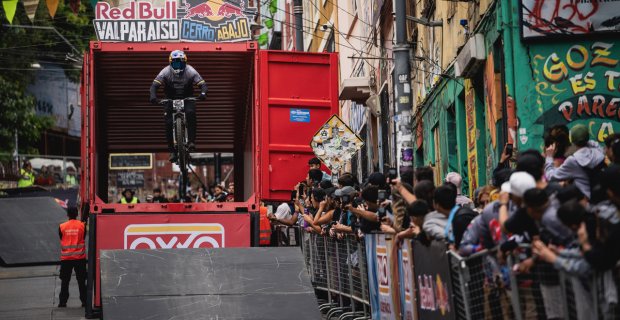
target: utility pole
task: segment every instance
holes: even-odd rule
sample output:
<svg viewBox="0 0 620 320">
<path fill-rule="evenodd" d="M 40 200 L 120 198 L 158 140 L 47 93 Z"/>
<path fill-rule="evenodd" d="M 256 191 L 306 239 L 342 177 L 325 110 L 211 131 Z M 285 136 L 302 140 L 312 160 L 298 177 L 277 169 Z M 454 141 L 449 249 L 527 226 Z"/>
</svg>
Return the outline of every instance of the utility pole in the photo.
<svg viewBox="0 0 620 320">
<path fill-rule="evenodd" d="M 214 167 L 215 179 L 215 183 L 219 185 L 221 182 L 221 153 L 215 153 L 214 156 Z"/>
<path fill-rule="evenodd" d="M 295 47 L 296 51 L 304 51 L 303 36 L 303 9 L 302 0 L 294 0 L 294 5 L 293 10 L 295 17 L 296 40 Z"/>
<path fill-rule="evenodd" d="M 395 85 L 396 114 L 399 115 L 403 113 L 403 111 L 412 111 L 412 98 L 410 80 L 410 69 L 411 71 L 409 56 L 410 47 L 406 39 L 407 32 L 406 27 L 406 22 L 407 18 L 406 13 L 406 0 L 395 0 L 395 21 L 396 43 L 394 47 L 395 79 Z"/>
</svg>

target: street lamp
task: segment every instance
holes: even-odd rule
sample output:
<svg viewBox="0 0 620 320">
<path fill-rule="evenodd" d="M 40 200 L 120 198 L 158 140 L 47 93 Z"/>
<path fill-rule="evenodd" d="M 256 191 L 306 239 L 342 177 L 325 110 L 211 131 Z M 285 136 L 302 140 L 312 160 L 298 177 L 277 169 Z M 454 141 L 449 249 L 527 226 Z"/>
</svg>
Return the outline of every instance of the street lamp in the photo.
<svg viewBox="0 0 620 320">
<path fill-rule="evenodd" d="M 419 18 L 407 15 L 406 17 L 407 19 L 416 23 L 424 25 L 430 27 L 441 27 L 443 26 L 443 22 L 440 18 L 440 20 L 432 20 L 432 21 L 428 19 Z"/>
</svg>

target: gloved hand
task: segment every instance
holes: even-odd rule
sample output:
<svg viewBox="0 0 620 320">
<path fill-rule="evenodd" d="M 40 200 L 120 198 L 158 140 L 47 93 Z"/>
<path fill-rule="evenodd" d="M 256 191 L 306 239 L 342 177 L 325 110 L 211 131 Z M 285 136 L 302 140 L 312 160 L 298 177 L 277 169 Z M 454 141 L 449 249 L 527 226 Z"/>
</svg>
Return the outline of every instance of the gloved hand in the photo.
<svg viewBox="0 0 620 320">
<path fill-rule="evenodd" d="M 206 101 L 206 93 L 202 93 L 199 95 L 199 99 L 204 101 L 205 99 Z"/>
<path fill-rule="evenodd" d="M 156 105 L 159 103 L 158 99 L 156 98 L 151 98 L 150 100 L 151 104 Z"/>
</svg>

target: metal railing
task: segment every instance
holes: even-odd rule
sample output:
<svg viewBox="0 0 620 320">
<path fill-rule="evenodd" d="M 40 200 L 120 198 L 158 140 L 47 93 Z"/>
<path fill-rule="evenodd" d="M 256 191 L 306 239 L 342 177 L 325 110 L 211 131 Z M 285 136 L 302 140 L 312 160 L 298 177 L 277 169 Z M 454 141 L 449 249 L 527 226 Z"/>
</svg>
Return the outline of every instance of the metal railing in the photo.
<svg viewBox="0 0 620 320">
<path fill-rule="evenodd" d="M 363 239 L 357 239 L 351 235 L 339 239 L 302 231 L 300 242 L 303 254 L 312 283 L 316 290 L 322 292 L 325 299 L 319 299 L 320 310 L 325 313 L 328 320 L 338 316 L 338 319 L 368 319 L 370 309 L 368 288 L 367 265 L 366 253 Z"/>
<path fill-rule="evenodd" d="M 557 269 L 552 265 L 536 259 L 529 269 L 523 267 L 532 256 L 529 245 L 521 245 L 518 249 L 501 253 L 496 249 L 482 251 L 467 257 L 459 256 L 455 251 L 448 251 L 448 259 L 452 288 L 451 300 L 457 319 L 475 320 L 480 319 L 510 319 L 525 320 L 534 319 L 597 320 L 620 319 L 620 267 L 601 273 L 571 274 Z M 337 238 L 302 231 L 299 240 L 306 265 L 314 287 L 320 293 L 320 309 L 330 319 L 368 319 L 375 313 L 371 310 L 368 269 L 369 260 L 366 256 L 365 240 L 351 235 Z M 404 309 L 395 314 L 404 314 Z M 416 301 L 417 311 L 420 302 Z M 415 283 L 410 286 L 416 288 Z"/>
</svg>

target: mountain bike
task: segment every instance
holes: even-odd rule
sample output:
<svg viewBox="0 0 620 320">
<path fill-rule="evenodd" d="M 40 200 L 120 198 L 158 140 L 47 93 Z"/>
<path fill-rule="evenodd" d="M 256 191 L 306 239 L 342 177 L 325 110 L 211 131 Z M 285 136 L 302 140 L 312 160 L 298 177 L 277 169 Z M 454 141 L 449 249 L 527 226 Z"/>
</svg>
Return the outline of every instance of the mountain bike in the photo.
<svg viewBox="0 0 620 320">
<path fill-rule="evenodd" d="M 177 164 L 181 172 L 179 184 L 179 197 L 182 203 L 185 200 L 186 188 L 188 180 L 188 167 L 190 159 L 190 154 L 187 146 L 188 142 L 185 112 L 185 101 L 196 101 L 198 98 L 191 97 L 181 99 L 164 99 L 159 102 L 165 106 L 172 102 L 173 116 L 172 114 L 173 122 L 173 135 L 175 150 L 177 157 Z"/>
</svg>

